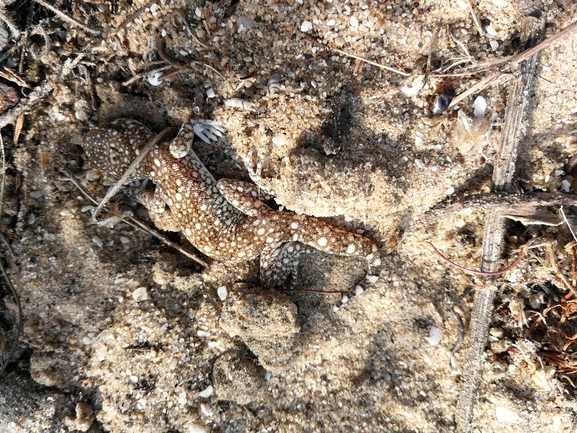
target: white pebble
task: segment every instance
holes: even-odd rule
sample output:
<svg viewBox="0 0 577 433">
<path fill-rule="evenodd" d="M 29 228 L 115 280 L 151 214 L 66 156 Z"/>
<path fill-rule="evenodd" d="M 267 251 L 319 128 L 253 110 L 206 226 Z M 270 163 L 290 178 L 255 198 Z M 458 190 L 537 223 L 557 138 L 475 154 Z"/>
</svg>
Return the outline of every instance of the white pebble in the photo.
<svg viewBox="0 0 577 433">
<path fill-rule="evenodd" d="M 207 427 L 197 424 L 191 424 L 193 425 L 189 425 L 189 433 L 208 433 L 209 431 Z"/>
<path fill-rule="evenodd" d="M 424 86 L 425 82 L 425 75 L 419 75 L 411 79 L 411 81 L 407 80 L 401 90 L 406 96 L 412 97 L 417 95 Z"/>
<path fill-rule="evenodd" d="M 309 21 L 303 21 L 303 22 L 301 25 L 301 31 L 303 32 L 307 32 L 311 30 L 312 28 L 312 23 Z"/>
<path fill-rule="evenodd" d="M 82 341 L 85 345 L 88 345 L 93 341 L 87 336 L 83 338 Z"/>
<path fill-rule="evenodd" d="M 184 391 L 180 393 L 178 398 L 178 402 L 180 405 L 184 405 L 188 402 L 186 392 L 185 393 Z"/>
<path fill-rule="evenodd" d="M 486 30 L 488 35 L 493 36 L 497 35 L 497 32 L 492 25 L 493 24 L 489 24 L 489 25 L 485 27 L 485 31 Z"/>
<path fill-rule="evenodd" d="M 435 327 L 431 327 L 429 334 L 429 337 L 425 337 L 425 339 L 430 345 L 435 346 L 439 344 L 441 340 L 441 336 L 440 331 L 439 329 Z"/>
<path fill-rule="evenodd" d="M 200 7 L 196 7 L 195 11 L 195 15 L 199 18 L 202 18 L 202 9 Z"/>
<path fill-rule="evenodd" d="M 213 393 L 214 389 L 212 385 L 209 385 L 209 386 L 198 394 L 200 398 L 206 398 L 210 397 Z"/>
<path fill-rule="evenodd" d="M 424 168 L 424 163 L 419 159 L 415 159 L 415 165 L 419 168 L 421 169 Z"/>
<path fill-rule="evenodd" d="M 486 100 L 482 96 L 478 96 L 475 100 L 473 105 L 474 109 L 474 116 L 478 118 L 481 118 L 485 116 L 485 113 L 487 108 L 487 104 Z"/>
<path fill-rule="evenodd" d="M 424 143 L 424 137 L 423 133 L 419 132 L 418 131 L 415 135 L 415 146 L 418 147 L 422 146 Z"/>
<path fill-rule="evenodd" d="M 492 41 L 491 39 L 490 44 L 492 51 L 496 51 L 499 47 L 499 43 L 497 41 L 493 40 Z"/>
<path fill-rule="evenodd" d="M 450 187 L 445 191 L 445 195 L 448 196 L 453 195 L 455 193 L 455 189 L 454 187 Z"/>
<path fill-rule="evenodd" d="M 167 33 L 166 29 L 162 29 L 161 33 L 162 37 L 166 37 Z"/>
<path fill-rule="evenodd" d="M 355 16 L 351 16 L 350 20 L 350 24 L 353 28 L 357 28 L 359 24 L 358 20 Z"/>
<path fill-rule="evenodd" d="M 213 89 L 211 88 L 209 88 L 206 93 L 208 98 L 213 98 L 215 97 L 215 93 Z"/>
<path fill-rule="evenodd" d="M 269 371 L 266 371 L 265 374 L 265 380 L 268 381 L 269 381 L 272 375 L 273 374 Z"/>
<path fill-rule="evenodd" d="M 561 181 L 561 187 L 563 191 L 563 192 L 568 193 L 571 191 L 571 183 L 569 182 L 570 181 L 566 179 Z"/>
<path fill-rule="evenodd" d="M 504 407 L 497 407 L 495 410 L 497 419 L 501 422 L 508 423 L 516 422 L 516 421 L 520 420 L 520 417 L 514 412 Z"/>
<path fill-rule="evenodd" d="M 150 6 L 150 12 L 154 14 L 158 11 L 158 5 L 155 3 Z"/>
<path fill-rule="evenodd" d="M 102 240 L 101 240 L 96 236 L 95 235 L 92 239 L 93 242 L 100 248 L 102 248 L 103 244 Z"/>
<path fill-rule="evenodd" d="M 496 6 L 501 7 L 505 7 L 509 5 L 508 1 L 504 0 L 492 0 L 492 3 Z"/>
<path fill-rule="evenodd" d="M 273 144 L 278 145 L 276 146 L 281 146 L 286 144 L 288 139 L 287 135 L 283 134 L 278 134 L 274 136 L 273 136 L 272 140 Z"/>
<path fill-rule="evenodd" d="M 227 298 L 228 292 L 227 287 L 225 286 L 220 286 L 217 290 L 217 294 L 219 298 L 223 301 Z"/>
<path fill-rule="evenodd" d="M 330 27 L 330 26 L 334 26 L 336 23 L 337 22 L 333 19 L 332 19 L 328 21 L 327 20 L 326 25 Z"/>
<path fill-rule="evenodd" d="M 140 287 L 133 291 L 132 295 L 133 299 L 137 302 L 143 301 L 149 299 L 149 297 L 146 287 Z"/>
<path fill-rule="evenodd" d="M 198 330 L 197 333 L 198 336 L 201 337 L 209 337 L 210 335 L 211 334 L 207 332 L 202 330 Z"/>
<path fill-rule="evenodd" d="M 364 288 L 362 286 L 358 285 L 357 285 L 355 289 L 355 295 L 357 295 L 357 296 L 363 293 L 364 292 Z"/>
<path fill-rule="evenodd" d="M 469 7 L 469 3 L 463 0 L 457 0 L 457 3 L 462 10 L 464 10 L 468 8 Z"/>
<path fill-rule="evenodd" d="M 210 405 L 209 405 L 205 403 L 201 403 L 200 407 L 201 411 L 204 415 L 208 417 L 212 417 L 213 415 Z"/>
<path fill-rule="evenodd" d="M 132 383 L 137 383 L 138 381 L 138 377 L 134 375 L 130 375 L 129 378 Z"/>
</svg>

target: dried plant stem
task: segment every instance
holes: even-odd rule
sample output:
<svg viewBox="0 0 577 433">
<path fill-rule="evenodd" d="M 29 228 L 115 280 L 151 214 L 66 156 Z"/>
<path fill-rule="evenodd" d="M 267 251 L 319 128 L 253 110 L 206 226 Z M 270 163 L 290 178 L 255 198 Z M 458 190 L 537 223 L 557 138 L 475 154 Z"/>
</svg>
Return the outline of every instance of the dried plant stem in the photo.
<svg viewBox="0 0 577 433">
<path fill-rule="evenodd" d="M 204 267 L 208 267 L 208 264 L 192 253 L 188 252 L 179 245 L 173 242 L 155 230 L 149 227 L 139 220 L 133 217 L 120 217 L 119 220 L 138 230 L 153 236 L 160 240 L 168 246 L 173 248 Z M 64 176 L 62 179 L 73 183 L 80 192 L 90 201 L 97 206 L 98 202 L 88 194 L 75 178 L 67 172 L 63 171 Z"/>
<path fill-rule="evenodd" d="M 491 276 L 500 276 L 516 267 L 521 260 L 525 255 L 529 246 L 533 242 L 530 242 L 524 245 L 516 260 L 510 265 L 500 270 L 496 271 L 479 271 L 462 266 L 454 262 L 449 259 L 444 255 L 430 242 L 426 242 L 427 245 L 431 247 L 436 254 L 452 266 L 466 273 L 475 275 L 488 277 Z"/>
<path fill-rule="evenodd" d="M 110 200 L 127 181 L 130 176 L 152 148 L 163 139 L 166 134 L 173 129 L 169 127 L 163 130 L 149 141 L 145 147 L 141 151 L 116 184 L 111 187 L 103 199 L 93 212 L 92 217 L 95 220 L 105 204 Z"/>
<path fill-rule="evenodd" d="M 387 70 L 406 77 L 410 76 L 411 74 L 392 67 L 380 64 L 381 63 L 374 62 L 356 55 L 348 53 L 339 49 L 331 48 L 331 50 L 339 53 L 348 57 L 356 59 L 377 67 Z"/>
<path fill-rule="evenodd" d="M 57 8 L 44 0 L 33 0 L 42 6 L 52 11 L 62 19 L 70 23 L 71 24 L 81 28 L 85 31 L 94 35 L 99 36 L 101 35 L 101 30 L 94 29 L 61 11 Z"/>
<path fill-rule="evenodd" d="M 478 288 L 475 293 L 473 310 L 469 328 L 468 347 L 462 385 L 456 412 L 457 430 L 463 432 L 472 431 L 473 412 L 481 379 L 481 371 L 484 359 L 483 355 L 496 292 L 495 277 L 488 277 L 486 286 Z M 521 74 L 513 81 L 507 104 L 501 144 L 493 175 L 493 192 L 511 192 L 514 188 L 514 177 L 519 146 L 524 134 L 522 126 L 536 69 L 537 57 L 522 56 L 526 60 L 521 66 Z M 481 256 L 481 271 L 492 272 L 497 270 L 502 255 L 506 230 L 506 219 L 501 211 L 495 210 L 487 216 Z M 525 44 L 535 41 L 544 30 L 545 20 L 540 21 L 528 16 L 524 22 L 522 38 Z"/>
</svg>

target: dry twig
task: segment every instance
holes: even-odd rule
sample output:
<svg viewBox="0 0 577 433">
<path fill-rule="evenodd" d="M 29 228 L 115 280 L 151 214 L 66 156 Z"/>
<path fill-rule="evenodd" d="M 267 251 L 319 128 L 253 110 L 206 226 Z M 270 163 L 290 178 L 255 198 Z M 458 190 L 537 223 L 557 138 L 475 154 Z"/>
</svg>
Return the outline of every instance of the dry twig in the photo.
<svg viewBox="0 0 577 433">
<path fill-rule="evenodd" d="M 460 394 L 456 414 L 458 430 L 465 432 L 472 430 L 473 411 L 481 378 L 480 374 L 482 366 L 484 349 L 493 308 L 493 302 L 496 290 L 495 277 L 489 277 L 485 287 L 476 289 L 473 310 L 469 328 L 467 362 L 463 377 L 463 384 Z M 515 185 L 513 180 L 520 141 L 523 137 L 522 123 L 528 102 L 528 96 L 532 88 L 538 57 L 519 55 L 514 57 L 527 61 L 521 65 L 521 73 L 513 82 L 505 114 L 505 121 L 502 133 L 502 141 L 493 175 L 493 192 L 511 192 Z M 481 257 L 481 271 L 496 271 L 503 250 L 506 227 L 506 219 L 500 211 L 493 211 L 487 217 Z M 524 24 L 523 38 L 526 44 L 537 39 L 544 29 L 545 20 L 540 21 L 531 17 L 527 17 Z M 541 50 L 529 50 L 536 54 Z M 513 65 L 513 60 L 506 63 Z"/>
<path fill-rule="evenodd" d="M 207 268 L 208 264 L 192 253 L 187 251 L 177 244 L 176 244 L 155 230 L 154 230 L 139 220 L 133 217 L 119 217 L 118 219 L 123 222 L 136 229 L 153 236 L 160 240 L 168 246 L 173 248 L 202 266 Z M 74 177 L 70 173 L 63 171 L 64 176 L 61 180 L 72 182 L 83 195 L 94 204 L 98 206 L 98 201 L 89 195 Z"/>
<path fill-rule="evenodd" d="M 85 31 L 92 34 L 96 36 L 101 36 L 101 30 L 94 29 L 61 11 L 57 8 L 44 0 L 33 0 L 42 6 L 52 11 L 62 19 L 70 23 L 71 24 L 81 28 Z"/>
</svg>

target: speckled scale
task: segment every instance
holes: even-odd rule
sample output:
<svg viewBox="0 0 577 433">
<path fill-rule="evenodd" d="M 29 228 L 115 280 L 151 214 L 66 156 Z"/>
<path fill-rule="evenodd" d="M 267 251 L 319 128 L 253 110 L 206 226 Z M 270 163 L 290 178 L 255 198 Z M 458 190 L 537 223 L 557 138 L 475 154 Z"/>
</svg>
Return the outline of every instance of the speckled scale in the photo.
<svg viewBox="0 0 577 433">
<path fill-rule="evenodd" d="M 302 243 L 333 254 L 364 257 L 373 271 L 381 265 L 376 245 L 367 238 L 331 225 L 318 218 L 273 210 L 262 202 L 250 184 L 222 180 L 218 183 L 192 150 L 180 159 L 173 156 L 170 149 L 190 146 L 194 132 L 194 125 L 186 122 L 172 143 L 162 143 L 151 150 L 130 179 L 149 178 L 156 184 L 155 196 L 146 200 L 154 211 L 160 211 L 158 204 L 166 203 L 172 217 L 190 242 L 203 253 L 215 259 L 225 261 L 245 261 L 261 256 L 261 279 L 265 286 L 278 286 L 290 275 L 296 271 L 300 249 L 297 243 Z M 84 148 L 91 162 L 102 170 L 119 178 L 153 135 L 145 126 L 135 120 L 120 119 L 109 124 L 95 128 L 86 135 L 84 142 Z"/>
</svg>

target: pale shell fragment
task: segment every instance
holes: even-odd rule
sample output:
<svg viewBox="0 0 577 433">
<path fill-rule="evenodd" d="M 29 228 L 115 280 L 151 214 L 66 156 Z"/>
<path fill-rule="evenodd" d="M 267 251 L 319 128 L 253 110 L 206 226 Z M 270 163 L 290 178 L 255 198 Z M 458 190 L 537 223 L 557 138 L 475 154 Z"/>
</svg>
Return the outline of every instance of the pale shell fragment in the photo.
<svg viewBox="0 0 577 433">
<path fill-rule="evenodd" d="M 404 86 L 400 89 L 406 96 L 412 97 L 417 95 L 424 86 L 425 80 L 425 75 L 418 75 L 413 77 L 410 77 L 406 80 Z"/>
<path fill-rule="evenodd" d="M 198 394 L 200 398 L 207 398 L 211 396 L 213 394 L 214 390 L 213 386 L 211 385 L 209 385 L 209 386 Z"/>
<path fill-rule="evenodd" d="M 149 297 L 146 287 L 140 287 L 136 289 L 135 289 L 132 294 L 133 299 L 137 302 L 139 302 L 150 299 L 149 298 Z"/>
<path fill-rule="evenodd" d="M 223 301 L 227 298 L 228 292 L 227 287 L 225 286 L 221 286 L 217 288 L 217 294 L 219 298 Z"/>
<path fill-rule="evenodd" d="M 497 31 L 495 29 L 492 25 L 493 24 L 489 24 L 489 25 L 485 27 L 485 29 L 488 35 L 493 36 L 497 35 Z"/>
<path fill-rule="evenodd" d="M 154 86 L 159 86 L 162 84 L 162 80 L 159 79 L 163 76 L 162 72 L 153 72 L 148 75 L 148 83 Z"/>
<path fill-rule="evenodd" d="M 301 25 L 301 31 L 303 32 L 307 32 L 311 30 L 312 28 L 312 23 L 309 21 L 303 21 L 303 22 Z"/>
<path fill-rule="evenodd" d="M 497 419 L 501 422 L 506 423 L 512 423 L 520 420 L 520 418 L 516 413 L 511 410 L 504 407 L 497 407 L 495 410 Z"/>
<path fill-rule="evenodd" d="M 486 100 L 482 96 L 478 96 L 475 100 L 473 105 L 474 109 L 474 116 L 478 118 L 484 117 L 486 112 L 487 104 Z"/>
<path fill-rule="evenodd" d="M 284 134 L 276 134 L 278 135 L 273 136 L 272 140 L 273 144 L 277 145 L 278 146 L 282 146 L 286 144 L 287 142 L 288 137 Z"/>
<path fill-rule="evenodd" d="M 440 330 L 436 327 L 431 327 L 429 333 L 429 337 L 425 337 L 425 339 L 430 345 L 434 346 L 438 345 L 441 341 L 441 337 Z"/>
</svg>

